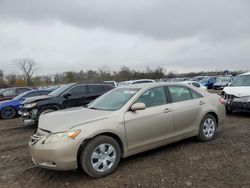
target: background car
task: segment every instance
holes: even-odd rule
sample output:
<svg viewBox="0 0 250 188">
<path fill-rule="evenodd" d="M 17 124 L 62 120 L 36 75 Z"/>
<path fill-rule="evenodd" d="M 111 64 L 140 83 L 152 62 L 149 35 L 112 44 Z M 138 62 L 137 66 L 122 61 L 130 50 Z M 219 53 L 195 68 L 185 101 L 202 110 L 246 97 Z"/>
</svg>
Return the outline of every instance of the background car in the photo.
<svg viewBox="0 0 250 188">
<path fill-rule="evenodd" d="M 222 92 L 222 96 L 223 96 L 226 102 L 226 107 L 227 113 L 231 113 L 236 110 L 243 111 L 250 111 L 250 72 L 248 72 L 238 76 L 228 85 L 230 86 L 225 87 Z"/>
<path fill-rule="evenodd" d="M 218 77 L 216 81 L 213 85 L 213 89 L 217 90 L 218 89 L 222 89 L 227 86 L 228 86 L 228 85 L 233 79 L 233 77 L 231 76 L 220 76 L 222 77 Z"/>
<path fill-rule="evenodd" d="M 9 100 L 15 97 L 20 94 L 30 90 L 32 90 L 32 88 L 28 87 L 15 87 L 11 88 L 7 88 L 0 92 L 0 101 L 7 100 Z"/>
<path fill-rule="evenodd" d="M 11 100 L 3 101 L 0 102 L 0 110 L 1 118 L 4 119 L 9 119 L 13 118 L 18 115 L 18 112 L 20 109 L 21 102 L 25 100 L 26 98 L 31 97 L 42 95 L 47 95 L 52 91 L 50 90 L 32 90 L 23 93 L 17 96 Z"/>
<path fill-rule="evenodd" d="M 46 96 L 32 97 L 22 102 L 22 107 L 21 105 L 20 113 L 25 124 L 26 123 L 37 123 L 41 114 L 68 108 L 82 106 L 86 105 L 101 95 L 110 90 L 114 88 L 114 86 L 106 84 L 96 83 L 87 83 L 79 84 L 73 83 L 71 84 L 63 85 Z"/>
<path fill-rule="evenodd" d="M 124 86 L 138 84 L 147 83 L 151 83 L 156 82 L 154 80 L 150 79 L 141 79 L 137 80 L 132 80 L 121 82 L 120 81 L 119 86 Z"/>
<path fill-rule="evenodd" d="M 207 88 L 201 84 L 199 82 L 190 80 L 191 81 L 184 81 L 180 83 L 183 83 L 188 84 L 201 89 L 206 90 L 207 90 Z"/>
<path fill-rule="evenodd" d="M 94 101 L 86 108 L 77 108 L 64 110 L 41 115 L 37 131 L 31 138 L 29 145 L 29 150 L 31 154 L 33 163 L 37 166 L 50 169 L 61 170 L 70 170 L 78 168 L 82 168 L 89 176 L 96 178 L 101 178 L 115 171 L 119 165 L 120 159 L 148 150 L 190 137 L 196 136 L 201 141 L 211 141 L 215 136 L 217 128 L 225 117 L 225 109 L 223 100 L 218 94 L 212 94 L 189 85 L 177 83 L 155 83 L 153 84 L 143 84 L 124 87 L 118 87 L 101 96 Z"/>
<path fill-rule="evenodd" d="M 199 83 L 206 87 L 208 89 L 212 89 L 213 88 L 213 84 L 215 83 L 217 78 L 214 76 L 207 76 L 209 77 L 204 77 L 203 79 L 199 81 Z"/>
</svg>

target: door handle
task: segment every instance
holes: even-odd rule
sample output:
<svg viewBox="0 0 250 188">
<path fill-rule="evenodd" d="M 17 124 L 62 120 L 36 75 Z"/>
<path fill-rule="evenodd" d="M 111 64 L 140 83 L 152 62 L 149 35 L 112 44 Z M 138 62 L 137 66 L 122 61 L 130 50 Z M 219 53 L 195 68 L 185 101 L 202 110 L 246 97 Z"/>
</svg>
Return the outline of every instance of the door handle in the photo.
<svg viewBox="0 0 250 188">
<path fill-rule="evenodd" d="M 199 104 L 202 105 L 206 103 L 204 101 L 200 101 Z"/>
<path fill-rule="evenodd" d="M 168 113 L 172 111 L 171 109 L 167 108 L 166 109 L 165 108 L 163 112 L 165 113 Z"/>
</svg>

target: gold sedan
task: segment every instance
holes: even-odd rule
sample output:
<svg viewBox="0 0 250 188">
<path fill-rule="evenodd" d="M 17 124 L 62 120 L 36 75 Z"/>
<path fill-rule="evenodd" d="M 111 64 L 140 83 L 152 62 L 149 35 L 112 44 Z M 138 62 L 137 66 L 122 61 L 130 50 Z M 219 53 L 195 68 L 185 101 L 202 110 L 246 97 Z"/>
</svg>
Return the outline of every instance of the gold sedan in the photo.
<svg viewBox="0 0 250 188">
<path fill-rule="evenodd" d="M 64 110 L 41 115 L 37 131 L 32 137 L 29 143 L 30 151 L 34 164 L 40 167 L 59 170 L 67 170 L 81 168 L 91 177 L 98 178 L 108 175 L 116 170 L 121 159 L 126 157 L 189 137 L 197 136 L 200 141 L 209 141 L 213 139 L 216 133 L 216 130 L 225 117 L 225 108 L 223 99 L 219 96 L 194 87 L 186 84 L 170 83 L 150 83 L 116 88 L 98 98 L 94 101 L 86 108 L 81 107 Z"/>
</svg>

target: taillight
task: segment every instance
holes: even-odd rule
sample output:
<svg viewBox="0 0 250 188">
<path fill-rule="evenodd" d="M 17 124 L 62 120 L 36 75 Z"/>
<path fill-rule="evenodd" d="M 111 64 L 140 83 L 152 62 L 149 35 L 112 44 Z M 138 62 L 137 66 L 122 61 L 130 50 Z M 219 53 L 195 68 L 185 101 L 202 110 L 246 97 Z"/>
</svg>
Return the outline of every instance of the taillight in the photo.
<svg viewBox="0 0 250 188">
<path fill-rule="evenodd" d="M 222 98 L 220 98 L 219 101 L 221 104 L 225 104 L 225 100 Z"/>
</svg>

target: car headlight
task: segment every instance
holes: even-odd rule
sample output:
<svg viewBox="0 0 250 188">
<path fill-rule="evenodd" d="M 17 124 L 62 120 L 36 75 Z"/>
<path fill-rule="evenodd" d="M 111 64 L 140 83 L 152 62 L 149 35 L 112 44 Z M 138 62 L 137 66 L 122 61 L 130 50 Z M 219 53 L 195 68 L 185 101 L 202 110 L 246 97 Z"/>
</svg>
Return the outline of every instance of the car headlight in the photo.
<svg viewBox="0 0 250 188">
<path fill-rule="evenodd" d="M 49 143 L 61 141 L 69 139 L 74 139 L 79 135 L 81 131 L 79 130 L 74 131 L 64 132 L 52 134 L 44 141 L 44 144 Z"/>
<path fill-rule="evenodd" d="M 35 103 L 31 103 L 25 104 L 24 103 L 23 108 L 32 108 L 36 106 L 38 104 L 34 102 Z"/>
</svg>

